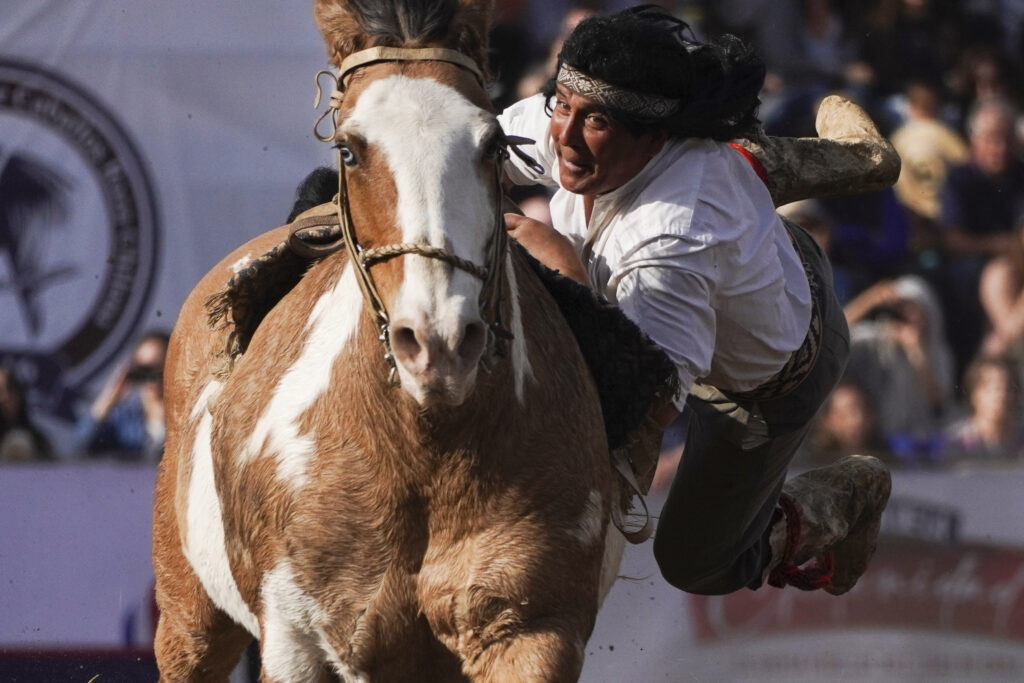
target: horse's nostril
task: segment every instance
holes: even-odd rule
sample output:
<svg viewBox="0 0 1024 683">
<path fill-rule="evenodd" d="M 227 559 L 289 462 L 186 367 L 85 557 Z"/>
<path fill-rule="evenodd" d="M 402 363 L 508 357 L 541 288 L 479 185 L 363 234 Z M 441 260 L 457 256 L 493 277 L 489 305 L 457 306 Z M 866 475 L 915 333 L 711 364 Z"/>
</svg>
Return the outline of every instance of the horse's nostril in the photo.
<svg viewBox="0 0 1024 683">
<path fill-rule="evenodd" d="M 392 330 L 391 337 L 392 346 L 394 351 L 399 358 L 412 359 L 416 357 L 420 352 L 421 348 L 414 331 L 408 327 L 398 327 Z"/>
<path fill-rule="evenodd" d="M 480 323 L 471 323 L 466 326 L 464 334 L 458 348 L 459 357 L 463 360 L 473 363 L 478 360 L 483 351 L 486 340 L 486 331 L 484 325 Z"/>
</svg>

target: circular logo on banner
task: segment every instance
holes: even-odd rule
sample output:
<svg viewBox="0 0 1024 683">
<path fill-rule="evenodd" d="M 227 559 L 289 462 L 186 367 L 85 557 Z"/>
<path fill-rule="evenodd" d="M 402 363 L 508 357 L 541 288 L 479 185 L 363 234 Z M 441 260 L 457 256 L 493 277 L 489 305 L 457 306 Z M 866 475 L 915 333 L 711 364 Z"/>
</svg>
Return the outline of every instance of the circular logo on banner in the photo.
<svg viewBox="0 0 1024 683">
<path fill-rule="evenodd" d="M 0 310 L 4 311 L 0 334 L 0 363 L 13 368 L 33 389 L 33 402 L 48 414 L 69 419 L 73 417 L 72 404 L 82 386 L 110 363 L 134 333 L 150 298 L 156 273 L 159 236 L 156 199 L 141 155 L 126 131 L 109 110 L 85 90 L 66 77 L 38 65 L 0 58 Z"/>
</svg>

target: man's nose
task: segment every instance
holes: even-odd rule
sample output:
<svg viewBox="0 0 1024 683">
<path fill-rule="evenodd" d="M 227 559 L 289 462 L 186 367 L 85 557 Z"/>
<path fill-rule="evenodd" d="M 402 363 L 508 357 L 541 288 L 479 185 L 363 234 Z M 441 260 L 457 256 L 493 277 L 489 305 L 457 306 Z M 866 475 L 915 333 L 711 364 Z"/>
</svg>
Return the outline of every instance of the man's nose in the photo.
<svg viewBox="0 0 1024 683">
<path fill-rule="evenodd" d="M 581 127 L 582 119 L 575 113 L 571 113 L 565 120 L 563 125 L 559 131 L 556 141 L 560 144 L 569 146 L 573 146 L 579 143 L 581 139 Z"/>
</svg>

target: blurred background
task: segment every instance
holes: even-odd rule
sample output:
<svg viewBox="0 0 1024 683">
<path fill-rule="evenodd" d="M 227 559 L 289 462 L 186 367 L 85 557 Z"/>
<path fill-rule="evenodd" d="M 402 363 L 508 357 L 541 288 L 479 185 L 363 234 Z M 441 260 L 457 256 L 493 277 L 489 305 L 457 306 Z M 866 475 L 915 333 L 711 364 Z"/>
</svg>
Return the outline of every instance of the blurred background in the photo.
<svg viewBox="0 0 1024 683">
<path fill-rule="evenodd" d="M 853 350 L 848 374 L 821 413 L 795 469 L 821 465 L 849 453 L 873 453 L 893 467 L 894 487 L 881 546 L 869 573 L 847 597 L 769 589 L 717 598 L 686 596 L 661 581 L 647 544 L 630 549 L 588 647 L 584 681 L 1024 681 L 1024 411 L 1020 401 L 1024 358 L 1024 117 L 1024 0 L 692 0 L 660 3 L 688 22 L 698 40 L 732 32 L 753 43 L 769 67 L 760 114 L 769 135 L 812 136 L 816 104 L 827 94 L 840 93 L 862 104 L 903 156 L 903 172 L 895 188 L 851 198 L 802 202 L 779 209 L 810 230 L 830 255 L 851 329 Z M 314 73 L 328 65 L 310 7 L 262 0 L 220 0 L 171 5 L 143 0 L 4 0 L 0 9 L 0 520 L 0 681 L 155 681 L 151 644 L 155 618 L 149 555 L 152 488 L 163 445 L 162 365 L 167 335 L 191 286 L 225 253 L 255 235 L 285 222 L 299 181 L 314 167 L 331 163 L 330 149 L 312 136 Z M 492 40 L 492 98 L 499 108 L 534 93 L 549 78 L 562 37 L 583 17 L 632 5 L 619 1 L 499 0 Z M 669 430 L 651 504 L 656 511 L 680 454 L 686 415 Z M 520 188 L 516 198 L 531 216 L 546 219 L 545 191 Z M 252 679 L 243 662 L 234 679 Z"/>
</svg>

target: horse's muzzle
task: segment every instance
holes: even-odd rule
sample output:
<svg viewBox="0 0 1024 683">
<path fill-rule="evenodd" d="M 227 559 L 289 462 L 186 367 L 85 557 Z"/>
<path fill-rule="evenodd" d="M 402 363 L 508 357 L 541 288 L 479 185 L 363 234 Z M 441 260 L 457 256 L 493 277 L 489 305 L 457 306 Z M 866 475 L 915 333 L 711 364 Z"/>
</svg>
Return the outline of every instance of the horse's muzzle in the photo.
<svg viewBox="0 0 1024 683">
<path fill-rule="evenodd" d="M 398 320 L 393 322 L 390 334 L 392 349 L 403 388 L 423 407 L 436 403 L 455 405 L 461 403 L 473 388 L 479 363 L 486 346 L 486 329 L 482 321 L 461 319 L 452 332 L 447 333 L 438 327 Z"/>
</svg>

